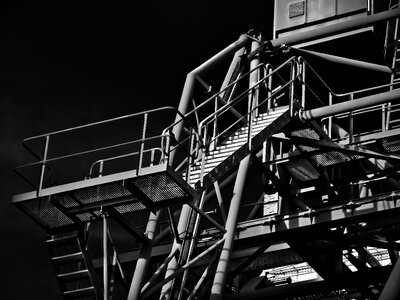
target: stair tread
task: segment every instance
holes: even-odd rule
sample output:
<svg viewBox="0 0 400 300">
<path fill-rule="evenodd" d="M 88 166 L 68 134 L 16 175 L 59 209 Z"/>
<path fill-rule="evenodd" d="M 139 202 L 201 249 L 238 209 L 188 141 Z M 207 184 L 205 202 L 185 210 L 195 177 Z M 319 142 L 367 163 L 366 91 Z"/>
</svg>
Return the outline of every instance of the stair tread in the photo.
<svg viewBox="0 0 400 300">
<path fill-rule="evenodd" d="M 72 272 L 66 273 L 58 274 L 58 278 L 65 280 L 69 280 L 81 278 L 90 276 L 89 275 L 89 271 L 86 269 L 82 269 L 84 270 L 80 270 Z"/>
<path fill-rule="evenodd" d="M 89 286 L 91 287 L 87 287 L 74 290 L 70 290 L 63 292 L 64 296 L 74 297 L 78 296 L 82 296 L 92 294 L 96 291 L 95 290 L 93 286 Z"/>
<path fill-rule="evenodd" d="M 77 236 L 73 235 L 69 236 L 66 236 L 58 238 L 53 238 L 46 240 L 46 244 L 48 245 L 55 246 L 62 246 L 70 244 L 76 243 L 77 239 Z"/>
<path fill-rule="evenodd" d="M 83 259 L 83 253 L 81 252 L 77 252 L 73 253 L 59 256 L 56 256 L 51 259 L 54 261 L 56 261 L 61 263 L 75 261 Z"/>
<path fill-rule="evenodd" d="M 248 125 L 245 125 L 230 136 L 226 139 L 219 145 L 213 150 L 206 154 L 205 160 L 204 171 L 204 175 L 208 174 L 210 171 L 216 167 L 236 151 L 247 142 L 248 129 Z M 272 123 L 288 109 L 288 106 L 271 109 L 268 113 L 261 114 L 256 117 L 252 125 L 252 136 L 255 136 L 260 133 L 263 129 L 267 127 Z M 199 180 L 201 171 L 201 160 L 192 166 L 190 174 L 190 181 L 192 184 Z"/>
</svg>

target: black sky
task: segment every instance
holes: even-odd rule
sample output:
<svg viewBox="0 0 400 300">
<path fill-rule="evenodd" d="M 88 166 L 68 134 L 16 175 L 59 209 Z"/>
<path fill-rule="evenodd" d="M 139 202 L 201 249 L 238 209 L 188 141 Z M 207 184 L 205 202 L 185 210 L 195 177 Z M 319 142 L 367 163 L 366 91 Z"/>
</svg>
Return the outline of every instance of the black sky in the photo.
<svg viewBox="0 0 400 300">
<path fill-rule="evenodd" d="M 60 299 L 57 285 L 44 244 L 45 233 L 41 228 L 10 204 L 12 195 L 21 192 L 21 180 L 12 172 L 15 166 L 28 162 L 30 157 L 23 149 L 20 143 L 26 137 L 125 114 L 166 105 L 178 106 L 181 91 L 187 73 L 238 38 L 241 34 L 253 29 L 263 32 L 266 37 L 271 37 L 273 0 L 241 1 L 84 1 L 29 1 L 7 0 L 0 4 L 0 181 L 1 185 L 0 216 L 1 249 L 0 258 L 0 299 Z"/>
</svg>

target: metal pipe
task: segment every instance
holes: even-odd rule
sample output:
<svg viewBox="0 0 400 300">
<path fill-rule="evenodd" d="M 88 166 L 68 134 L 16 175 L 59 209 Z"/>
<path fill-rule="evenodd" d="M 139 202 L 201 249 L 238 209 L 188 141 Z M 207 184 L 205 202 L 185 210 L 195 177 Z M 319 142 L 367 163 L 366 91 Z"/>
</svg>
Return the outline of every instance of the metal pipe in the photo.
<svg viewBox="0 0 400 300">
<path fill-rule="evenodd" d="M 153 246 L 153 243 L 158 220 L 161 211 L 157 211 L 155 214 L 151 212 L 150 213 L 146 228 L 147 242 L 143 243 L 136 265 L 134 274 L 132 279 L 131 284 L 128 295 L 127 300 L 135 300 L 139 298 L 140 293 L 144 278 L 146 274 L 147 267 L 150 259 Z"/>
<path fill-rule="evenodd" d="M 399 100 L 400 96 L 400 89 L 369 96 L 364 97 L 353 100 L 335 104 L 330 106 L 326 106 L 309 110 L 301 111 L 299 113 L 299 118 L 304 121 L 305 120 L 311 120 L 335 115 L 341 113 L 348 112 L 367 107 L 388 102 L 392 101 Z"/>
<path fill-rule="evenodd" d="M 379 300 L 395 300 L 400 299 L 400 291 L 399 287 L 400 281 L 400 260 L 398 259 L 389 277 L 381 294 L 379 298 Z"/>
<path fill-rule="evenodd" d="M 249 57 L 256 55 L 258 53 L 263 51 L 269 47 L 278 47 L 282 45 L 291 45 L 300 43 L 328 36 L 362 28 L 367 27 L 376 23 L 396 18 L 400 16 L 400 9 L 396 9 L 387 11 L 369 15 L 340 23 L 321 27 L 315 29 L 292 35 L 285 36 L 265 42 L 256 50 L 249 54 Z"/>
<path fill-rule="evenodd" d="M 108 230 L 106 214 L 107 213 L 103 212 L 103 261 L 103 292 L 104 290 L 103 299 L 107 300 L 109 295 L 108 276 L 108 253 L 107 242 Z"/>
<path fill-rule="evenodd" d="M 207 255 L 214 250 L 222 243 L 224 242 L 224 238 L 223 238 L 217 242 L 201 253 L 190 261 L 184 265 L 178 270 L 172 274 L 168 276 L 162 281 L 153 287 L 152 289 L 145 293 L 141 299 L 145 299 L 147 298 L 167 282 L 169 282 L 181 274 L 186 270 L 192 265 L 202 258 Z M 163 299 L 167 299 L 165 298 L 160 298 Z"/>
<path fill-rule="evenodd" d="M 167 265 L 170 261 L 175 255 L 176 254 L 178 249 L 177 248 L 173 248 L 170 253 L 164 261 L 158 268 L 156 271 L 143 287 L 142 286 L 141 292 L 143 293 L 150 288 L 151 285 L 155 283 L 158 277 L 164 270 L 167 266 Z"/>
<path fill-rule="evenodd" d="M 188 73 L 184 86 L 181 97 L 178 109 L 182 114 L 186 114 L 189 104 L 192 98 L 196 76 L 203 74 L 216 64 L 220 62 L 229 55 L 248 44 L 249 38 L 247 35 L 241 35 L 238 40 L 231 44 L 195 69 Z M 183 126 L 182 117 L 178 114 L 174 122 L 178 124 L 173 128 L 173 132 L 178 142 L 179 141 L 181 133 Z"/>
<path fill-rule="evenodd" d="M 320 58 L 325 60 L 331 62 L 338 64 L 342 64 L 354 67 L 380 72 L 388 74 L 392 74 L 392 69 L 387 66 L 376 64 L 358 60 L 352 59 L 347 58 L 334 55 L 327 54 L 308 50 L 301 49 L 292 47 L 291 50 L 295 50 L 294 51 L 299 53 L 302 55 L 308 55 Z"/>
<path fill-rule="evenodd" d="M 235 237 L 238 214 L 240 209 L 240 205 L 245 183 L 247 172 L 250 164 L 251 156 L 247 155 L 240 163 L 237 176 L 234 187 L 232 200 L 230 206 L 226 224 L 226 229 L 227 231 L 224 236 L 225 241 L 221 252 L 214 279 L 210 299 L 214 300 L 222 299 L 224 289 L 227 275 L 229 262 Z"/>
<path fill-rule="evenodd" d="M 191 213 L 192 209 L 188 205 L 184 205 L 181 212 L 180 217 L 178 224 L 178 232 L 181 238 L 184 238 L 187 224 L 189 220 Z M 171 294 L 173 285 L 173 280 L 169 280 L 167 281 L 163 281 L 165 285 L 162 288 L 160 296 L 160 299 L 166 300 L 170 299 Z M 168 264 L 166 273 L 164 278 L 168 278 L 174 274 L 178 267 L 178 260 L 174 256 Z M 174 240 L 171 252 L 176 247 L 180 252 L 183 245 Z"/>
<path fill-rule="evenodd" d="M 215 181 L 214 184 L 214 188 L 218 203 L 219 207 L 220 214 L 222 219 L 223 223 L 226 224 L 226 216 L 225 209 L 223 205 L 223 200 L 221 192 L 219 186 L 218 181 Z"/>
<path fill-rule="evenodd" d="M 249 88 L 251 89 L 251 93 L 249 95 L 249 102 L 251 102 L 248 107 L 256 108 L 258 105 L 258 87 L 254 87 L 256 86 L 259 79 L 260 70 L 258 68 L 257 71 L 250 73 L 249 80 Z M 250 70 L 256 69 L 257 67 L 260 63 L 259 55 L 255 55 L 250 62 Z M 251 51 L 255 50 L 260 46 L 260 42 L 256 41 L 258 40 L 253 40 L 251 43 Z M 257 114 L 257 109 L 252 113 L 252 114 L 254 118 Z M 250 109 L 249 112 L 250 114 Z"/>
</svg>

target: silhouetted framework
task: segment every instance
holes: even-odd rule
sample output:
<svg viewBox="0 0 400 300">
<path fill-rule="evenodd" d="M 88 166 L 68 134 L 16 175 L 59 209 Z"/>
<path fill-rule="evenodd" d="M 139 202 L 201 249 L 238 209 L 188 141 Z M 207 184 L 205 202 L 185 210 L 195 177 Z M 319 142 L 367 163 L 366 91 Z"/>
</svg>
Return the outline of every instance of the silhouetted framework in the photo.
<svg viewBox="0 0 400 300">
<path fill-rule="evenodd" d="M 400 144 L 399 33 L 399 1 L 306 1 L 280 0 L 275 3 L 275 39 L 266 41 L 259 32 L 250 31 L 188 74 L 178 109 L 165 107 L 37 136 L 25 140 L 24 145 L 38 160 L 16 169 L 32 187 L 32 191 L 14 196 L 13 203 L 48 231 L 47 245 L 65 299 L 371 299 L 395 300 L 400 298 L 400 266 L 397 261 L 400 248 Z"/>
</svg>

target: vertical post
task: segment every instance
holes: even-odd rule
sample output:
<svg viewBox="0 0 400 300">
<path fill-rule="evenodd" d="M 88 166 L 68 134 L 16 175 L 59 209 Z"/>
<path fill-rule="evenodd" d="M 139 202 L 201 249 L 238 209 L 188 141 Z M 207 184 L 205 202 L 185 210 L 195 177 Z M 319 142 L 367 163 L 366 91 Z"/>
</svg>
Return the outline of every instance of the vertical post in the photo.
<svg viewBox="0 0 400 300">
<path fill-rule="evenodd" d="M 254 117 L 258 115 L 257 114 L 258 108 L 257 110 L 258 102 L 258 88 L 259 87 L 255 88 L 254 87 L 257 83 L 259 80 L 259 72 L 260 72 L 259 68 L 255 70 L 258 66 L 260 64 L 259 53 L 252 58 L 252 59 L 250 63 L 250 68 L 251 72 L 249 76 L 249 86 L 251 93 L 250 91 L 249 98 L 249 114 L 253 108 L 254 110 L 255 111 L 250 114 Z M 252 41 L 251 46 L 251 52 L 255 51 L 260 45 L 261 44 L 257 41 Z"/>
<path fill-rule="evenodd" d="M 102 211 L 103 223 L 103 283 L 104 297 L 103 295 L 104 300 L 108 300 L 109 293 L 108 278 L 108 256 L 107 239 L 108 231 L 107 220 L 105 211 Z"/>
<path fill-rule="evenodd" d="M 221 299 L 224 291 L 228 269 L 229 262 L 233 246 L 235 236 L 237 221 L 241 200 L 243 193 L 248 168 L 250 164 L 250 155 L 248 155 L 240 163 L 234 187 L 233 194 L 225 227 L 227 231 L 224 236 L 225 241 L 221 252 L 214 279 L 210 299 L 214 300 Z"/>
<path fill-rule="evenodd" d="M 328 119 L 328 135 L 331 139 L 332 137 L 332 116 L 329 116 Z M 331 106 L 333 102 L 333 97 L 332 92 L 329 91 L 329 106 Z"/>
<path fill-rule="evenodd" d="M 147 112 L 144 116 L 142 132 L 142 139 L 140 143 L 139 158 L 138 168 L 137 171 L 137 175 L 140 175 L 141 170 L 143 161 L 144 144 L 144 140 L 146 136 L 146 132 L 148 116 L 148 114 Z"/>
<path fill-rule="evenodd" d="M 266 67 L 267 77 L 268 75 L 267 97 L 268 101 L 267 102 L 267 111 L 269 111 L 273 105 L 272 100 L 272 66 L 269 64 L 268 63 Z"/>
<path fill-rule="evenodd" d="M 158 210 L 155 214 L 151 212 L 149 216 L 148 222 L 146 228 L 146 233 L 148 240 L 142 244 L 141 250 L 136 265 L 134 274 L 131 283 L 130 289 L 128 295 L 127 300 L 134 300 L 139 299 L 141 289 L 147 268 L 151 255 L 158 219 L 160 213 Z"/>
<path fill-rule="evenodd" d="M 38 188 L 37 195 L 39 198 L 42 189 L 43 187 L 44 175 L 45 177 L 46 162 L 48 153 L 48 149 L 50 136 L 48 135 L 47 135 L 45 140 L 45 144 L 43 154 L 43 156 L 40 176 Z"/>
<path fill-rule="evenodd" d="M 256 54 L 250 62 L 250 66 L 249 83 L 249 88 L 250 90 L 248 102 L 248 122 L 249 120 L 248 129 L 248 143 L 249 149 L 251 149 L 252 131 L 252 124 L 254 119 L 258 114 L 258 87 L 255 87 L 259 79 L 259 73 L 260 71 L 258 67 L 260 63 L 259 54 Z M 252 41 L 251 46 L 251 52 L 255 51 L 261 44 L 257 41 Z"/>
<path fill-rule="evenodd" d="M 306 83 L 305 85 L 306 77 L 306 63 L 304 59 L 302 59 L 301 61 L 301 65 L 302 87 L 302 94 L 301 105 L 303 109 L 305 109 L 306 93 Z"/>
<path fill-rule="evenodd" d="M 291 63 L 290 61 L 290 75 L 289 94 L 289 105 L 290 115 L 293 116 L 294 110 L 293 104 L 294 100 L 294 88 L 295 70 L 295 64 L 293 60 Z"/>
<path fill-rule="evenodd" d="M 349 114 L 349 143 L 351 143 L 353 142 L 354 130 L 354 120 L 353 111 L 350 111 Z M 354 96 L 352 93 L 350 96 L 350 101 L 352 101 L 354 97 Z"/>
<path fill-rule="evenodd" d="M 216 138 L 217 134 L 218 127 L 217 129 L 218 123 L 217 124 L 218 116 L 216 112 L 218 109 L 218 102 L 217 97 L 215 97 L 214 110 L 214 114 L 213 129 L 212 142 L 210 146 L 212 148 L 209 150 L 213 150 L 216 146 L 217 142 Z"/>
</svg>

